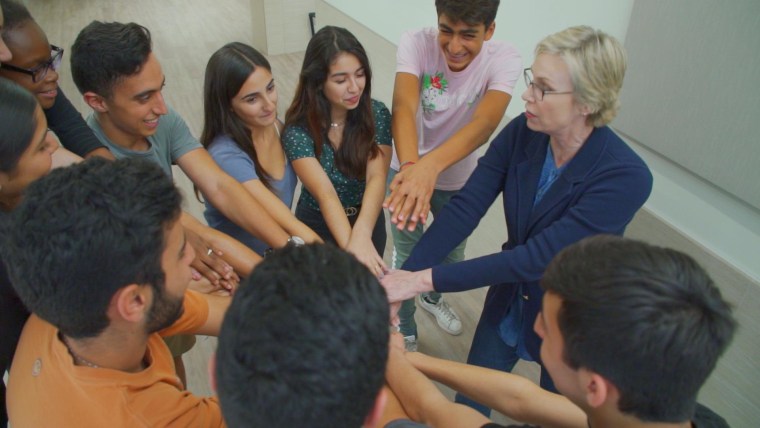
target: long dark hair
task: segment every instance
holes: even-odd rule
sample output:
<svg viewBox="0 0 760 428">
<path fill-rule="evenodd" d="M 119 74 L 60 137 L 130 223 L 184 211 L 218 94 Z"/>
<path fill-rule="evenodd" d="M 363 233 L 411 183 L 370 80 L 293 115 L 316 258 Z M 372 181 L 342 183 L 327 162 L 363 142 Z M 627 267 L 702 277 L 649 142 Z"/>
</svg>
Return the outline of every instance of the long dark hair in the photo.
<svg viewBox="0 0 760 428">
<path fill-rule="evenodd" d="M 216 137 L 223 135 L 229 136 L 239 148 L 252 159 L 256 173 L 261 181 L 267 188 L 271 188 L 270 183 L 271 177 L 265 170 L 260 163 L 254 148 L 250 128 L 232 111 L 232 101 L 248 78 L 258 67 L 262 67 L 271 73 L 271 66 L 265 57 L 251 46 L 238 42 L 232 42 L 217 50 L 210 58 L 205 71 L 204 94 L 204 125 L 200 140 L 201 144 L 207 149 Z"/>
<path fill-rule="evenodd" d="M 36 98 L 28 91 L 17 84 L 7 79 L 0 78 L 0 172 L 11 172 L 17 165 L 19 160 L 30 144 L 37 126 L 37 120 L 35 116 L 35 111 L 38 105 Z"/>
<path fill-rule="evenodd" d="M 336 151 L 336 165 L 344 175 L 360 179 L 364 178 L 368 160 L 376 157 L 379 153 L 375 140 L 375 127 L 373 117 L 371 97 L 371 86 L 372 74 L 366 52 L 354 35 L 344 28 L 325 26 L 312 37 L 307 47 L 294 99 L 286 114 L 285 126 L 299 125 L 305 127 L 314 141 L 316 156 L 320 157 L 330 124 L 331 105 L 323 93 L 323 86 L 327 79 L 331 65 L 340 54 L 346 53 L 355 56 L 363 68 L 366 76 L 366 83 L 357 108 L 348 111 L 342 137 L 343 142 Z"/>
</svg>

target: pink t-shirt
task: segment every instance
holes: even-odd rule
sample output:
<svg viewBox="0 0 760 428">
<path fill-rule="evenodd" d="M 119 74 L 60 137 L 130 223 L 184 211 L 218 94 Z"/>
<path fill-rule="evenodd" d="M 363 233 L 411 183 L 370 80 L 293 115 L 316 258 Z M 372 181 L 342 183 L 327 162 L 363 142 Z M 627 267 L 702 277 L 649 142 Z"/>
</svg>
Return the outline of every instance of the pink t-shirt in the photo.
<svg viewBox="0 0 760 428">
<path fill-rule="evenodd" d="M 404 33 L 398 47 L 396 72 L 412 73 L 420 79 L 420 105 L 417 115 L 417 130 L 419 138 L 419 155 L 423 156 L 440 145 L 470 121 L 479 101 L 488 90 L 496 90 L 511 94 L 516 82 L 522 71 L 521 57 L 516 48 L 507 42 L 491 40 L 484 42 L 482 49 L 475 59 L 461 72 L 453 72 L 449 68 L 437 40 L 438 28 L 428 28 Z M 476 166 L 478 156 L 473 152 L 438 175 L 436 190 L 460 190 Z M 398 171 L 399 163 L 394 144 L 394 152 L 391 167 Z"/>
</svg>

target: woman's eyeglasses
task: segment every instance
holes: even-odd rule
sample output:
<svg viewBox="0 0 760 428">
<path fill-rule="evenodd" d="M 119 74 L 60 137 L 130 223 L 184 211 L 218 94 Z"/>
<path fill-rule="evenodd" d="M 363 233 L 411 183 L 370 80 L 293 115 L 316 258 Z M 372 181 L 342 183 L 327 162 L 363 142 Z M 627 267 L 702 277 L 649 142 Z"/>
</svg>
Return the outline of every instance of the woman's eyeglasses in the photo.
<svg viewBox="0 0 760 428">
<path fill-rule="evenodd" d="M 51 55 L 50 59 L 30 69 L 21 68 L 5 63 L 1 66 L 3 70 L 9 70 L 30 75 L 34 84 L 44 79 L 47 74 L 48 70 L 52 69 L 57 71 L 59 68 L 61 63 L 64 50 L 56 46 L 51 45 Z"/>
</svg>

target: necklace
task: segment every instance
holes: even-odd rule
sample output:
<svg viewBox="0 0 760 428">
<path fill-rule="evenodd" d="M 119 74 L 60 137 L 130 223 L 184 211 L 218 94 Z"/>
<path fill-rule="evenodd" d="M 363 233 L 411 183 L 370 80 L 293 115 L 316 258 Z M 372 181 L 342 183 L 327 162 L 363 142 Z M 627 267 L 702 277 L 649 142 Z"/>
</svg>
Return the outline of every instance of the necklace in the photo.
<svg viewBox="0 0 760 428">
<path fill-rule="evenodd" d="M 337 128 L 342 126 L 346 123 L 345 122 L 335 123 L 336 122 L 331 122 L 330 125 L 331 128 Z"/>
<path fill-rule="evenodd" d="M 62 340 L 71 356 L 74 358 L 75 362 L 77 361 L 83 364 L 88 367 L 93 368 L 99 368 L 101 367 L 83 358 L 73 351 L 67 340 L 65 336 L 62 336 Z"/>
</svg>

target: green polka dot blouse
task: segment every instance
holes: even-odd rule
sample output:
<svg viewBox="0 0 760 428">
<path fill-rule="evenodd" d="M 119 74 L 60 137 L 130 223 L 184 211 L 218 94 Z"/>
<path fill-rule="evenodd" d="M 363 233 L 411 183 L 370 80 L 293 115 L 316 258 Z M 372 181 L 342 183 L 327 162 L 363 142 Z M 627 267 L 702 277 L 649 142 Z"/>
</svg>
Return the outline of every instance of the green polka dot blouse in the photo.
<svg viewBox="0 0 760 428">
<path fill-rule="evenodd" d="M 333 185 L 344 208 L 357 206 L 361 204 L 366 184 L 364 180 L 347 177 L 340 171 L 335 163 L 335 151 L 325 138 L 319 161 Z M 286 155 L 291 162 L 304 157 L 316 157 L 313 140 L 305 128 L 301 126 L 290 126 L 283 131 L 282 140 Z M 378 145 L 391 145 L 391 113 L 382 102 L 372 99 L 372 109 L 375 121 L 376 141 Z M 319 210 L 319 204 L 304 186 L 300 196 L 299 203 L 305 203 L 308 208 Z"/>
</svg>

